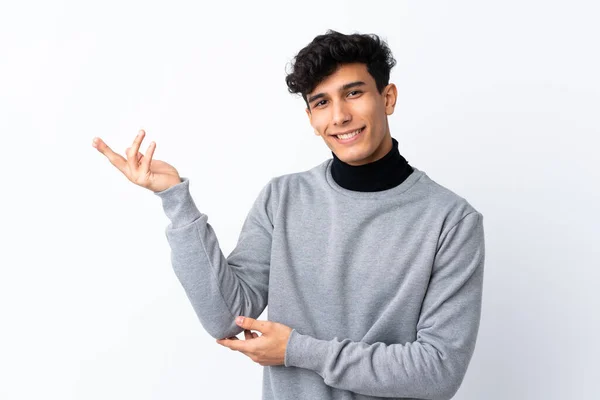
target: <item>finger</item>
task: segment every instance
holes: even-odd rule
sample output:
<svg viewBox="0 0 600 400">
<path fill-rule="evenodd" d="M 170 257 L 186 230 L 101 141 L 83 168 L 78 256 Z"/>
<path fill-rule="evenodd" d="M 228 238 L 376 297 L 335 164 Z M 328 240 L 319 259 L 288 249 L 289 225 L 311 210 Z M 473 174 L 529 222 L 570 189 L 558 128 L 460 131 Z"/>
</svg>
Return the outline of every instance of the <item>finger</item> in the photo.
<svg viewBox="0 0 600 400">
<path fill-rule="evenodd" d="M 238 340 L 233 340 L 230 338 L 226 338 L 228 339 L 221 339 L 217 340 L 217 344 L 218 343 L 233 350 L 239 351 L 243 348 L 239 345 L 245 342 L 235 338 Z"/>
<path fill-rule="evenodd" d="M 144 156 L 141 152 L 138 152 L 136 161 L 138 162 L 138 165 Z M 129 146 L 126 150 L 126 154 L 129 153 L 130 149 L 130 148 Z"/>
<path fill-rule="evenodd" d="M 259 331 L 259 332 L 263 333 L 269 328 L 270 321 L 266 321 L 258 320 L 248 317 L 242 317 L 243 321 L 239 322 L 239 317 L 236 318 L 236 323 L 243 328 L 251 330 Z"/>
<path fill-rule="evenodd" d="M 145 135 L 144 130 L 140 130 L 134 140 L 132 145 L 127 153 L 127 161 L 129 165 L 132 172 L 137 172 L 139 165 L 137 157 L 141 143 Z"/>
<path fill-rule="evenodd" d="M 142 173 L 146 173 L 149 171 L 151 163 L 155 148 L 156 148 L 156 144 L 153 140 L 149 145 L 145 155 L 142 161 L 141 162 L 141 169 Z"/>
<path fill-rule="evenodd" d="M 259 336 L 257 333 L 253 332 L 252 334 L 253 338 L 258 338 Z"/>
<path fill-rule="evenodd" d="M 125 158 L 118 154 L 113 151 L 100 137 L 95 137 L 92 144 L 98 151 L 106 156 L 110 162 L 122 172 L 125 173 L 125 169 L 127 162 Z"/>
<path fill-rule="evenodd" d="M 244 335 L 246 340 L 248 340 L 253 338 L 252 332 L 249 330 L 244 330 Z"/>
<path fill-rule="evenodd" d="M 218 342 L 229 340 L 240 340 L 235 336 L 231 336 L 229 337 L 218 339 L 215 340 Z"/>
</svg>

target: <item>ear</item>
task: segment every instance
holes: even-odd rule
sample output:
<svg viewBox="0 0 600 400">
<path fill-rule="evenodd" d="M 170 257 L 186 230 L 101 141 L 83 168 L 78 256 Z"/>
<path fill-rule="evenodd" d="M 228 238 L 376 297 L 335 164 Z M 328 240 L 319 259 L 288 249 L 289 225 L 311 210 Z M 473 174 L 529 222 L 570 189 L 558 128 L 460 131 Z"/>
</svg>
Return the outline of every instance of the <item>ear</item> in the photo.
<svg viewBox="0 0 600 400">
<path fill-rule="evenodd" d="M 387 116 L 393 114 L 397 98 L 397 89 L 394 83 L 390 83 L 384 88 L 383 95 L 385 103 L 385 110 Z"/>
</svg>

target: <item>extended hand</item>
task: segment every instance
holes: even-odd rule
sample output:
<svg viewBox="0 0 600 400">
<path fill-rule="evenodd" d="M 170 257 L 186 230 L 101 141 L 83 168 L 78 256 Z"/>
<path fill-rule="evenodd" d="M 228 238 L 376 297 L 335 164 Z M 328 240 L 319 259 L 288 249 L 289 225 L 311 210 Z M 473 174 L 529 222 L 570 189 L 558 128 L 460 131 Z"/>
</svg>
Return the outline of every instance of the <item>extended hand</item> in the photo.
<svg viewBox="0 0 600 400">
<path fill-rule="evenodd" d="M 246 340 L 242 341 L 235 337 L 217 340 L 218 343 L 233 350 L 240 351 L 257 363 L 263 366 L 283 365 L 284 361 L 287 344 L 292 328 L 280 323 L 264 320 L 258 320 L 247 317 L 237 317 L 236 322 L 239 326 L 245 328 L 245 334 Z M 261 332 L 261 336 L 248 330 L 255 330 Z M 237 321 L 241 318 L 243 318 L 242 322 Z"/>
<path fill-rule="evenodd" d="M 131 182 L 155 192 L 163 191 L 176 184 L 181 183 L 180 177 L 176 169 L 167 163 L 159 160 L 151 160 L 156 146 L 155 142 L 151 142 L 144 156 L 139 150 L 146 131 L 140 130 L 131 147 L 127 148 L 126 153 L 127 159 L 116 153 L 98 137 L 93 139 L 92 146 L 105 155 L 113 165 L 123 173 Z"/>
</svg>

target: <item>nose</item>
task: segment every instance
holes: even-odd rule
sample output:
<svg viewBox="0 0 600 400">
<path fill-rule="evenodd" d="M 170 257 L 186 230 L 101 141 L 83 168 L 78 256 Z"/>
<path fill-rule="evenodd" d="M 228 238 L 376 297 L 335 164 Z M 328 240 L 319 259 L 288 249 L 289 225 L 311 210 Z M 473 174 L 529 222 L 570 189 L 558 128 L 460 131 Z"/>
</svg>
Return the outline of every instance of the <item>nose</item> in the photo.
<svg viewBox="0 0 600 400">
<path fill-rule="evenodd" d="M 335 126 L 339 126 L 343 125 L 348 122 L 352 119 L 351 115 L 346 108 L 344 102 L 337 102 L 337 103 L 333 105 L 333 123 Z"/>
</svg>

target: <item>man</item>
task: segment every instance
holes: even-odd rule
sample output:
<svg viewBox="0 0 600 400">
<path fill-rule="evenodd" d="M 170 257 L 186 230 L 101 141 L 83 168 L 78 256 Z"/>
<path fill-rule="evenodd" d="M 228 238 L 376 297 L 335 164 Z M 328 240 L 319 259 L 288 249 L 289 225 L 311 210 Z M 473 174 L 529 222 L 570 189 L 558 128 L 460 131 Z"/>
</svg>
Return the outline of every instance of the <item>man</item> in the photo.
<svg viewBox="0 0 600 400">
<path fill-rule="evenodd" d="M 249 212 L 234 250 L 225 259 L 207 216 L 198 210 L 189 192 L 189 178 L 179 176 L 173 166 L 151 159 L 155 146 L 152 142 L 145 155 L 138 152 L 144 133 L 137 137 L 124 160 L 98 139 L 95 146 L 133 182 L 151 190 L 162 199 L 164 211 L 171 222 L 165 232 L 172 251 L 172 266 L 205 330 L 222 345 L 244 354 L 263 367 L 263 399 L 365 399 L 386 398 L 449 399 L 458 391 L 473 353 L 480 321 L 484 259 L 483 216 L 463 198 L 433 181 L 425 172 L 411 166 L 398 152 L 398 143 L 391 135 L 387 118 L 394 110 L 398 89 L 387 80 L 395 62 L 387 45 L 375 35 L 345 35 L 331 30 L 315 39 L 295 56 L 292 72 L 285 78 L 290 92 L 302 94 L 311 126 L 331 150 L 334 157 L 306 171 L 274 177 L 264 186 Z M 256 320 L 268 304 L 268 321 Z M 244 330 L 245 341 L 234 337 Z"/>
</svg>

